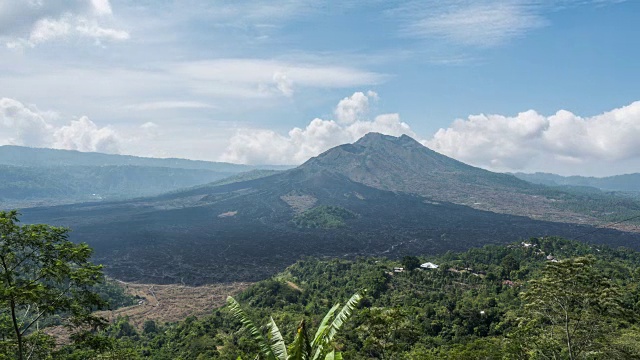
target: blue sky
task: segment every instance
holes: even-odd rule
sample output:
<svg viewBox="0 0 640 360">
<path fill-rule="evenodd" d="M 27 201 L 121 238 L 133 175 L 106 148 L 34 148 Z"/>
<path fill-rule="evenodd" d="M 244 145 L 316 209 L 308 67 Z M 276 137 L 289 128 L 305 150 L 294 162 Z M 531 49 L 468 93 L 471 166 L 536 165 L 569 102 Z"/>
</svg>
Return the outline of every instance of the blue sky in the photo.
<svg viewBox="0 0 640 360">
<path fill-rule="evenodd" d="M 546 171 L 564 174 L 607 175 L 640 171 L 640 30 L 638 1 L 562 0 L 339 1 L 258 1 L 0 0 L 0 143 L 165 157 L 169 156 L 247 163 L 278 163 L 297 164 L 337 144 L 354 141 L 370 130 L 396 135 L 407 133 L 431 148 L 471 164 L 498 171 Z"/>
</svg>

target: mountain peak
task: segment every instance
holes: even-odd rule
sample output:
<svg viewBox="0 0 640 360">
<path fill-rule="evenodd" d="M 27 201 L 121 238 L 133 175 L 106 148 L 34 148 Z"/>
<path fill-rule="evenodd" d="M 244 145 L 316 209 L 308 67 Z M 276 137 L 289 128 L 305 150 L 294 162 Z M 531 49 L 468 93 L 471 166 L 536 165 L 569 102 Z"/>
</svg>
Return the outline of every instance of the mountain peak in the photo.
<svg viewBox="0 0 640 360">
<path fill-rule="evenodd" d="M 344 144 L 330 149 L 306 162 L 302 167 L 325 167 L 333 170 L 349 163 L 348 168 L 364 166 L 378 168 L 382 163 L 389 163 L 383 167 L 387 168 L 391 165 L 406 170 L 411 169 L 415 159 L 430 162 L 429 168 L 447 166 L 455 167 L 468 166 L 429 149 L 413 138 L 405 134 L 398 137 L 371 131 L 352 144 Z"/>
<path fill-rule="evenodd" d="M 395 137 L 390 135 L 386 135 L 381 133 L 375 132 L 369 132 L 363 136 L 358 140 L 354 143 L 359 144 L 377 141 L 387 141 L 392 140 L 397 138 Z"/>
<path fill-rule="evenodd" d="M 379 189 L 413 193 L 449 201 L 458 200 L 462 202 L 467 200 L 467 194 L 488 189 L 510 189 L 526 187 L 527 183 L 509 175 L 495 173 L 468 165 L 427 148 L 419 142 L 407 135 L 397 137 L 378 133 L 368 133 L 353 144 L 344 144 L 328 150 L 304 163 L 301 168 L 315 172 L 322 169 L 341 174 L 354 181 Z"/>
<path fill-rule="evenodd" d="M 400 135 L 402 136 L 396 137 L 391 135 L 387 135 L 375 132 L 371 132 L 366 134 L 361 138 L 354 143 L 354 145 L 359 145 L 367 147 L 369 146 L 387 143 L 390 143 L 400 145 L 417 145 L 423 147 L 420 143 L 411 137 L 405 134 Z"/>
</svg>

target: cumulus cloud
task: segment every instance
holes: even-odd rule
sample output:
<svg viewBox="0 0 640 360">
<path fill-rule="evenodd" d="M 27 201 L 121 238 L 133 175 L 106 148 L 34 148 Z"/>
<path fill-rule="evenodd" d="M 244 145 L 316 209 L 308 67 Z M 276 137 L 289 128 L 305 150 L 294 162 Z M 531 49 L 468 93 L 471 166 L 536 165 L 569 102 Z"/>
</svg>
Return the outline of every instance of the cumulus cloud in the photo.
<svg viewBox="0 0 640 360">
<path fill-rule="evenodd" d="M 0 40 L 4 40 L 7 47 L 14 48 L 34 47 L 42 43 L 74 37 L 81 38 L 88 38 L 98 42 L 105 40 L 110 41 L 119 41 L 129 39 L 128 31 L 111 27 L 108 25 L 113 22 L 112 9 L 109 0 L 49 0 L 47 1 L 18 1 L 0 6 Z"/>
<path fill-rule="evenodd" d="M 119 153 L 119 138 L 115 131 L 108 127 L 104 127 L 100 128 L 85 116 L 73 121 L 69 124 L 58 129 L 53 133 L 54 141 L 51 147 L 62 149 L 70 149 L 82 151 L 93 151 L 105 153 Z"/>
<path fill-rule="evenodd" d="M 37 108 L 26 106 L 16 100 L 7 98 L 0 98 L 0 124 L 5 130 L 10 130 L 7 136 L 4 140 L 5 144 L 25 145 L 37 147 L 47 146 L 52 140 L 52 136 L 53 126 L 49 124 L 46 118 L 46 114 L 42 114 Z"/>
<path fill-rule="evenodd" d="M 73 121 L 66 125 L 58 126 L 52 124 L 58 114 L 38 110 L 36 107 L 26 105 L 16 100 L 8 98 L 0 98 L 0 144 L 5 144 L 35 147 L 46 147 L 71 150 L 104 152 L 109 153 L 118 153 L 121 140 L 118 134 L 112 129 L 108 127 L 100 127 L 85 116 Z"/>
<path fill-rule="evenodd" d="M 304 127 L 296 127 L 284 134 L 266 129 L 241 129 L 232 137 L 220 160 L 239 163 L 256 164 L 264 163 L 299 164 L 337 145 L 353 142 L 369 132 L 377 132 L 396 136 L 407 134 L 434 150 L 469 164 L 497 171 L 538 171 L 553 172 L 566 175 L 612 175 L 640 167 L 640 101 L 592 117 L 583 117 L 562 109 L 549 117 L 532 110 L 526 111 L 513 116 L 479 114 L 454 121 L 450 127 L 438 130 L 430 139 L 420 138 L 396 113 L 371 115 L 370 103 L 378 96 L 374 93 L 357 92 L 339 101 L 334 111 L 335 119 L 313 119 Z"/>
<path fill-rule="evenodd" d="M 464 120 L 456 120 L 449 128 L 441 129 L 429 140 L 424 143 L 431 148 L 462 161 L 496 170 L 511 170 L 560 171 L 568 167 L 589 165 L 607 166 L 617 162 L 640 158 L 640 100 L 629 105 L 609 111 L 599 115 L 584 118 L 563 109 L 550 116 L 544 116 L 532 110 L 520 113 L 512 117 L 500 115 L 473 115 Z"/>
<path fill-rule="evenodd" d="M 377 132 L 397 136 L 405 134 L 416 138 L 416 135 L 407 124 L 401 121 L 398 114 L 380 114 L 371 119 L 363 117 L 369 107 L 365 103 L 378 96 L 373 92 L 364 93 L 356 92 L 351 96 L 341 100 L 335 110 L 338 120 L 314 118 L 305 128 L 294 127 L 285 136 L 267 129 L 241 129 L 230 139 L 230 143 L 221 158 L 222 161 L 251 164 L 269 163 L 274 164 L 298 164 L 331 148 L 338 145 L 355 141 L 369 132 Z"/>
<path fill-rule="evenodd" d="M 377 100 L 377 94 L 370 90 L 366 95 L 362 92 L 355 92 L 351 97 L 346 97 L 339 102 L 334 112 L 338 121 L 344 124 L 351 124 L 367 116 L 369 111 L 369 106 L 370 100 Z"/>
</svg>

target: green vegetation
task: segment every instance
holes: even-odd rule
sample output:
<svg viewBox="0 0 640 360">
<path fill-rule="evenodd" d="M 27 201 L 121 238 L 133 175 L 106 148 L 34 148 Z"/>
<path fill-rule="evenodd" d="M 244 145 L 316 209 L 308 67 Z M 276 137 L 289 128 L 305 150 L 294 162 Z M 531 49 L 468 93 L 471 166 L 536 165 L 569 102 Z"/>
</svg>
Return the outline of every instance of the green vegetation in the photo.
<svg viewBox="0 0 640 360">
<path fill-rule="evenodd" d="M 16 211 L 0 212 L 0 359 L 32 359 L 49 358 L 54 351 L 55 343 L 54 339 L 42 332 L 43 328 L 59 325 L 69 326 L 73 340 L 80 340 L 86 337 L 85 329 L 96 329 L 106 324 L 103 319 L 92 315 L 92 311 L 109 305 L 99 294 L 112 295 L 115 304 L 129 304 L 131 299 L 125 296 L 113 286 L 103 282 L 101 266 L 88 262 L 93 250 L 85 244 L 75 244 L 67 240 L 68 229 L 43 225 L 19 225 L 18 215 Z"/>
<path fill-rule="evenodd" d="M 541 187 L 537 192 L 552 200 L 554 207 L 563 211 L 570 211 L 590 216 L 596 218 L 604 223 L 619 221 L 640 215 L 640 202 L 637 197 L 629 194 L 612 192 L 606 193 L 594 188 L 564 187 Z M 629 221 L 627 223 L 640 224 L 640 219 L 636 218 Z"/>
<path fill-rule="evenodd" d="M 627 174 L 596 178 L 598 177 L 568 176 L 563 176 L 547 173 L 535 173 L 531 174 L 519 173 L 512 174 L 523 180 L 534 183 L 552 186 L 560 186 L 591 187 L 603 190 L 615 191 L 636 192 L 640 191 L 640 173 Z"/>
<path fill-rule="evenodd" d="M 93 201 L 114 200 L 155 195 L 178 189 L 207 183 L 221 179 L 232 174 L 207 170 L 133 166 L 78 166 L 34 167 L 12 166 L 0 165 L 0 200 L 5 204 L 24 207 L 34 205 L 68 203 L 87 201 Z"/>
<path fill-rule="evenodd" d="M 616 332 L 616 327 L 623 321 L 626 313 L 634 309 L 624 309 L 620 289 L 594 268 L 595 257 L 587 256 L 549 264 L 542 270 L 542 277 L 530 281 L 527 290 L 521 294 L 524 304 L 525 316 L 520 319 L 519 329 L 515 332 L 522 337 L 521 348 L 542 358 L 561 358 L 576 359 L 589 357 L 585 354 L 606 354 L 612 346 L 609 334 Z"/>
<path fill-rule="evenodd" d="M 292 223 L 299 228 L 309 228 L 332 229 L 346 226 L 346 220 L 356 218 L 356 214 L 344 208 L 336 206 L 317 206 L 298 215 L 292 219 Z"/>
<path fill-rule="evenodd" d="M 135 330 L 122 318 L 98 336 L 110 336 L 118 351 L 127 352 L 130 359 L 223 359 L 252 358 L 265 350 L 256 339 L 256 333 L 269 344 L 296 344 L 300 317 L 307 328 L 321 328 L 328 308 L 356 291 L 367 291 L 352 317 L 332 339 L 333 347 L 346 359 L 582 359 L 640 359 L 640 253 L 625 249 L 615 249 L 556 238 L 537 238 L 507 246 L 488 246 L 461 253 L 449 253 L 436 257 L 416 257 L 421 261 L 431 261 L 441 266 L 437 269 L 418 269 L 396 273 L 391 270 L 402 262 L 379 258 L 360 258 L 354 261 L 305 258 L 274 278 L 257 283 L 237 297 L 246 314 L 239 318 L 237 305 L 222 308 L 202 319 L 189 318 L 177 324 L 146 324 L 143 331 Z M 255 327 L 253 332 L 237 331 L 247 325 L 243 317 L 271 325 L 264 328 Z M 262 334 L 274 334 L 276 323 L 281 325 L 271 338 Z M 294 346 L 285 349 L 291 357 Z M 66 349 L 70 355 L 79 350 Z M 403 260 L 415 263 L 415 259 L 407 258 Z"/>
<path fill-rule="evenodd" d="M 104 304 L 92 289 L 102 278 L 101 267 L 88 263 L 92 250 L 85 244 L 76 245 L 66 239 L 68 229 L 43 225 L 18 225 L 18 212 L 0 212 L 0 302 L 3 308 L 2 317 L 10 321 L 12 329 L 0 346 L 5 349 L 16 351 L 18 360 L 26 359 L 32 348 L 40 347 L 38 343 L 44 339 L 40 336 L 33 336 L 34 330 L 45 317 L 64 314 L 69 323 L 77 327 L 82 325 L 99 326 L 102 320 L 91 315 L 91 310 Z"/>
<path fill-rule="evenodd" d="M 249 180 L 275 173 L 275 170 L 258 170 L 253 166 L 203 161 L 196 161 L 181 159 L 165 159 L 95 153 L 88 153 L 75 151 L 13 146 L 0 146 L 0 202 L 7 208 L 24 208 L 34 206 L 47 206 L 92 201 L 119 200 L 145 196 L 150 196 L 218 181 L 218 184 Z M 264 166 L 259 168 L 286 169 L 282 166 Z"/>
<path fill-rule="evenodd" d="M 342 353 L 336 350 L 332 340 L 351 316 L 362 297 L 356 293 L 349 300 L 341 310 L 336 314 L 340 304 L 334 305 L 324 317 L 320 324 L 316 333 L 313 338 L 309 338 L 307 326 L 304 319 L 299 323 L 293 342 L 287 347 L 280 331 L 272 317 L 267 325 L 269 335 L 267 340 L 244 312 L 235 299 L 228 297 L 228 304 L 234 316 L 242 322 L 243 326 L 251 335 L 260 348 L 260 356 L 268 360 L 293 360 L 322 359 L 327 360 L 342 359 Z"/>
</svg>

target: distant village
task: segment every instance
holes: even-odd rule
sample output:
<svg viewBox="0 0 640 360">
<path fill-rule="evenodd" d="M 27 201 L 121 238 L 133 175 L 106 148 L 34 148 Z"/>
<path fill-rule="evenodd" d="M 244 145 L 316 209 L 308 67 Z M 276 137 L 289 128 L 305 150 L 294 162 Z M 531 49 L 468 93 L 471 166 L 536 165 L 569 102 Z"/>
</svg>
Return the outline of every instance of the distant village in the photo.
<svg viewBox="0 0 640 360">
<path fill-rule="evenodd" d="M 456 268 L 449 268 L 445 271 L 447 271 L 460 274 L 465 273 L 469 273 L 475 276 L 483 278 L 487 275 L 485 271 L 477 271 L 472 268 L 464 268 L 460 269 Z M 556 257 L 551 254 L 545 254 L 541 249 L 537 249 L 534 254 L 542 256 L 546 255 L 546 260 L 550 262 L 557 262 L 559 261 Z M 438 269 L 440 266 L 437 264 L 430 262 L 426 262 L 421 264 L 418 268 L 424 270 Z M 510 245 L 506 247 L 510 248 L 514 248 L 519 246 L 525 248 L 534 248 L 538 246 L 535 244 L 524 242 L 519 245 Z M 405 271 L 405 267 L 394 267 L 392 271 L 386 273 L 392 276 L 396 273 L 401 273 Z M 513 287 L 519 285 L 510 280 L 506 279 L 501 284 Z"/>
</svg>

